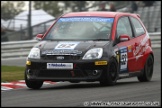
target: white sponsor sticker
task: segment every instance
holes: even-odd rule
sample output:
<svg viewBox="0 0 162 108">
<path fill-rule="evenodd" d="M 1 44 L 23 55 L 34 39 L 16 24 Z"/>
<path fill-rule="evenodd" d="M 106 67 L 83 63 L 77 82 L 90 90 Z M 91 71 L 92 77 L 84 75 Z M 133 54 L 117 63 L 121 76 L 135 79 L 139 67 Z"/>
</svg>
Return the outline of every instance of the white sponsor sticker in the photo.
<svg viewBox="0 0 162 108">
<path fill-rule="evenodd" d="M 120 71 L 126 70 L 127 68 L 128 57 L 127 56 L 127 47 L 122 47 L 124 48 L 120 48 Z"/>
<path fill-rule="evenodd" d="M 73 69 L 73 63 L 47 63 L 47 69 Z"/>
<path fill-rule="evenodd" d="M 78 42 L 61 42 L 54 48 L 57 49 L 73 49 L 80 43 Z"/>
</svg>

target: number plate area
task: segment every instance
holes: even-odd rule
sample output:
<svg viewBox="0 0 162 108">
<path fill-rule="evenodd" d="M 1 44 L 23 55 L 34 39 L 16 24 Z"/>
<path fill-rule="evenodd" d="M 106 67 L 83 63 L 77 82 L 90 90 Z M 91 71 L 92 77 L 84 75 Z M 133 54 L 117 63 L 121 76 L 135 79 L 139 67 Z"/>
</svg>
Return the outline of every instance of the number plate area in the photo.
<svg viewBox="0 0 162 108">
<path fill-rule="evenodd" d="M 47 69 L 73 69 L 73 63 L 47 63 Z"/>
</svg>

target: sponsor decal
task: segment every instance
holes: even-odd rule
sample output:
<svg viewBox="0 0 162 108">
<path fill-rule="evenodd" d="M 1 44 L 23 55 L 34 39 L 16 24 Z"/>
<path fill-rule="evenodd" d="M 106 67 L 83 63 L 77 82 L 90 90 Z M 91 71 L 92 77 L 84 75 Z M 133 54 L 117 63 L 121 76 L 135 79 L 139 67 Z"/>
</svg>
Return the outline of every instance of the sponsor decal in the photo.
<svg viewBox="0 0 162 108">
<path fill-rule="evenodd" d="M 80 43 L 78 42 L 61 42 L 54 48 L 57 49 L 73 49 Z"/>
<path fill-rule="evenodd" d="M 82 54 L 82 51 L 74 50 L 44 50 L 46 51 L 42 51 L 42 55 L 45 55 L 43 54 L 48 55 L 78 55 Z"/>
<path fill-rule="evenodd" d="M 130 46 L 132 45 L 128 46 L 128 52 L 132 52 L 132 46 Z"/>
<path fill-rule="evenodd" d="M 133 51 L 134 56 L 138 56 L 137 55 L 141 49 L 142 47 L 140 43 L 138 46 L 137 45 Z"/>
<path fill-rule="evenodd" d="M 127 64 L 128 60 L 127 53 L 127 47 L 123 47 L 121 48 L 120 49 L 120 71 L 124 71 L 127 70 Z"/>
<path fill-rule="evenodd" d="M 72 18 L 61 18 L 57 21 L 60 22 L 71 22 L 75 21 L 82 22 L 108 22 L 112 23 L 114 20 L 114 18 L 103 18 L 89 17 L 74 17 Z"/>
<path fill-rule="evenodd" d="M 95 65 L 107 65 L 107 61 L 97 61 L 96 60 Z"/>
<path fill-rule="evenodd" d="M 149 36 L 147 32 L 146 35 L 142 40 L 141 40 L 139 45 L 137 46 L 136 47 L 133 51 L 133 53 L 136 58 L 136 60 L 138 60 L 146 50 L 148 47 L 148 42 Z"/>
<path fill-rule="evenodd" d="M 138 55 L 134 58 L 136 58 L 136 62 L 141 56 L 142 58 L 142 55 Z"/>
<path fill-rule="evenodd" d="M 140 53 L 144 53 L 145 50 L 142 50 L 143 49 L 141 48 L 146 49 L 145 47 L 147 46 L 147 42 L 149 38 L 149 36 L 147 32 L 146 35 L 140 42 L 140 43 L 133 51 L 134 56 L 140 55 L 138 54 L 141 50 L 143 52 Z"/>
<path fill-rule="evenodd" d="M 47 63 L 47 69 L 73 69 L 73 63 Z"/>
</svg>

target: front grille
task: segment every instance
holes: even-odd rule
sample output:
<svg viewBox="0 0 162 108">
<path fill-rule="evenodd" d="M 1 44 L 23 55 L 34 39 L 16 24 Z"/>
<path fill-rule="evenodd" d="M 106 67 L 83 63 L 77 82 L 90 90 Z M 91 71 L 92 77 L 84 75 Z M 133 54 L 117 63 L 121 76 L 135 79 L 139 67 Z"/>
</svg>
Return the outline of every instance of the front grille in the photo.
<svg viewBox="0 0 162 108">
<path fill-rule="evenodd" d="M 74 74 L 73 76 L 70 70 L 40 70 L 39 75 L 38 73 L 38 77 L 55 77 L 60 78 L 67 77 L 65 78 L 70 78 L 74 77 L 72 78 L 77 77 L 84 77 L 85 76 L 82 72 L 77 70 L 72 72 L 74 72 Z"/>
<path fill-rule="evenodd" d="M 31 64 L 32 65 L 28 67 L 31 69 L 37 69 L 35 70 L 46 69 L 47 67 L 47 63 L 43 63 L 39 62 L 41 63 L 36 62 L 32 62 Z"/>
<path fill-rule="evenodd" d="M 41 57 L 43 60 L 59 60 L 56 58 L 60 56 L 59 55 L 45 55 Z M 79 60 L 80 58 L 80 56 L 77 56 L 67 55 L 62 56 L 65 58 L 61 60 Z"/>
</svg>

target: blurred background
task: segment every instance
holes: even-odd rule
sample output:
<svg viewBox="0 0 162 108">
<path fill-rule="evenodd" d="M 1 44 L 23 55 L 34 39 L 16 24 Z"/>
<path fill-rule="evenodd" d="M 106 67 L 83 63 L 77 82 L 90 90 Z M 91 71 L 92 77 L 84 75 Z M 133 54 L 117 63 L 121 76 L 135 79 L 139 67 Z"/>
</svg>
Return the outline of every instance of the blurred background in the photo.
<svg viewBox="0 0 162 108">
<path fill-rule="evenodd" d="M 161 1 L 1 1 L 1 42 L 14 41 L 29 40 L 34 39 L 35 36 L 39 33 L 43 33 L 47 30 L 57 17 L 65 13 L 70 12 L 91 11 L 114 11 L 125 12 L 136 13 L 140 15 L 143 22 L 148 30 L 149 33 L 154 32 L 160 32 L 161 30 Z"/>
</svg>

